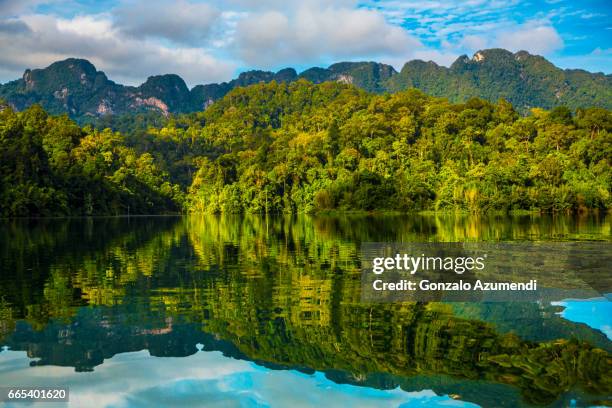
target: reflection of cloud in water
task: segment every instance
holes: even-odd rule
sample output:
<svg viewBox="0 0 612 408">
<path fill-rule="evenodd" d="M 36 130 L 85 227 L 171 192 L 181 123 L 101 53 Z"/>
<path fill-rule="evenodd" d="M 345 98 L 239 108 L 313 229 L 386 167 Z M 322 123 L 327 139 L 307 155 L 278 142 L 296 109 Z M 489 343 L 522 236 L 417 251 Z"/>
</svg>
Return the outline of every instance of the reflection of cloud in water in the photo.
<svg viewBox="0 0 612 408">
<path fill-rule="evenodd" d="M 118 407 L 182 406 L 231 407 L 277 406 L 306 407 L 318 406 L 333 407 L 357 406 L 361 407 L 380 406 L 441 407 L 473 407 L 477 405 L 451 399 L 447 396 L 437 396 L 433 391 L 407 392 L 397 389 L 387 391 L 336 383 L 329 380 L 321 373 L 310 375 L 291 370 L 270 370 L 249 362 L 225 357 L 219 352 L 199 352 L 191 356 L 182 358 L 153 358 L 145 351 L 119 354 L 106 361 L 93 372 L 77 373 L 73 368 L 48 366 L 29 367 L 29 359 L 23 351 L 2 351 L 0 355 L 0 384 L 35 387 L 66 386 L 70 387 L 70 405 L 81 407 L 97 406 Z"/>
<path fill-rule="evenodd" d="M 565 307 L 559 314 L 559 315 L 568 320 L 579 323 L 583 323 L 602 332 L 612 341 L 612 327 L 610 318 L 612 315 L 612 303 L 605 297 L 584 300 L 578 299 L 572 299 L 556 302 L 551 302 L 552 305 Z"/>
</svg>

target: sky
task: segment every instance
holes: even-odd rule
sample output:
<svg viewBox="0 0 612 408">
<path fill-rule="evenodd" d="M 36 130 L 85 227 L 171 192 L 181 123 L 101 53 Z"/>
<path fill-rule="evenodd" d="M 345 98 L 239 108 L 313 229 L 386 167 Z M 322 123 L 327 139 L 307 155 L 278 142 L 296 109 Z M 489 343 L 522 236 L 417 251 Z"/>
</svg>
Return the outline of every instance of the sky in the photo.
<svg viewBox="0 0 612 408">
<path fill-rule="evenodd" d="M 334 62 L 370 60 L 392 64 L 398 71 L 407 60 L 421 59 L 448 66 L 459 56 L 488 48 L 505 48 L 513 51 L 524 50 L 544 56 L 561 68 L 580 68 L 595 72 L 612 73 L 612 2 L 608 0 L 461 0 L 455 1 L 421 0 L 177 0 L 0 0 L 0 83 L 19 78 L 26 68 L 43 68 L 55 61 L 71 57 L 87 58 L 113 81 L 137 86 L 151 75 L 174 73 L 180 75 L 190 87 L 199 84 L 231 80 L 240 72 L 251 69 L 277 70 L 286 67 L 294 67 L 299 71 L 312 66 L 327 66 Z"/>
<path fill-rule="evenodd" d="M 228 406 L 232 407 L 309 406 L 351 407 L 376 408 L 382 405 L 403 408 L 478 408 L 475 404 L 451 398 L 445 395 L 438 396 L 432 390 L 405 392 L 398 387 L 390 390 L 383 390 L 346 384 L 338 384 L 328 379 L 320 372 L 311 375 L 292 370 L 271 370 L 248 361 L 227 357 L 217 351 L 199 351 L 187 357 L 152 357 L 146 350 L 116 354 L 88 373 L 76 372 L 74 368 L 45 365 L 31 367 L 26 351 L 5 350 L 0 352 L 0 384 L 26 384 L 30 387 L 48 388 L 50 383 L 69 388 L 70 406 L 81 407 L 89 406 L 123 408 L 146 407 L 169 407 L 184 406 L 195 407 Z M 23 406 L 21 401 L 12 406 L 16 408 Z M 56 403 L 48 405 L 57 407 Z"/>
</svg>

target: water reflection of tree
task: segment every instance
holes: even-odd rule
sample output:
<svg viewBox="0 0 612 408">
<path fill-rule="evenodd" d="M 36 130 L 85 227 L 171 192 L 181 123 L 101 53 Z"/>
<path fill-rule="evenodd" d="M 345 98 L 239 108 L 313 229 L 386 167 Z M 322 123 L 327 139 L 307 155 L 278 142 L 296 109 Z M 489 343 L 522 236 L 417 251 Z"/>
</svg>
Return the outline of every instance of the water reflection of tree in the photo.
<svg viewBox="0 0 612 408">
<path fill-rule="evenodd" d="M 462 307 L 432 303 L 365 305 L 360 302 L 359 250 L 361 241 L 403 241 L 427 238 L 440 241 L 513 239 L 529 236 L 536 230 L 539 237 L 593 235 L 609 225 L 572 221 L 569 226 L 556 220 L 533 220 L 528 223 L 498 220 L 446 219 L 438 217 L 386 217 L 260 218 L 198 217 L 124 226 L 121 221 L 61 226 L 58 233 L 43 233 L 38 241 L 30 230 L 10 230 L 23 235 L 3 249 L 3 259 L 9 259 L 15 274 L 1 280 L 1 293 L 9 294 L 1 309 L 0 335 L 14 348 L 28 350 L 31 356 L 41 358 L 39 364 L 69 365 L 88 371 L 113 354 L 147 348 L 154 355 L 184 356 L 195 352 L 193 346 L 197 341 L 239 358 L 246 358 L 273 367 L 292 367 L 329 372 L 333 378 L 350 378 L 353 383 L 372 385 L 373 373 L 385 373 L 404 380 L 417 375 L 440 376 L 510 385 L 518 388 L 530 403 L 549 403 L 574 386 L 595 394 L 610 394 L 610 354 L 595 345 L 609 350 L 609 342 L 599 333 L 552 316 L 544 321 L 541 314 L 526 307 L 532 316 L 519 327 L 505 327 L 479 304 Z M 34 265 L 39 278 L 26 283 L 25 270 Z M 17 318 L 24 318 L 30 323 L 14 326 Z M 544 330 L 557 335 L 559 339 L 542 336 Z M 20 248 L 21 256 L 7 255 Z M 76 309 L 85 304 L 97 307 Z M 505 313 L 519 313 L 509 308 Z"/>
</svg>

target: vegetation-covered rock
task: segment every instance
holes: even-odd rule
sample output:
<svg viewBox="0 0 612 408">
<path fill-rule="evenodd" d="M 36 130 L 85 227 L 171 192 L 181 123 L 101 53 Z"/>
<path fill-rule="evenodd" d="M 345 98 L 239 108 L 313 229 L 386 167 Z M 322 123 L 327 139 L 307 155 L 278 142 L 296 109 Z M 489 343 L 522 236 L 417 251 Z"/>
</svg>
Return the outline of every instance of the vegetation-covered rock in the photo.
<svg viewBox="0 0 612 408">
<path fill-rule="evenodd" d="M 372 93 L 396 92 L 414 87 L 434 96 L 445 97 L 452 102 L 464 102 L 473 97 L 479 97 L 495 103 L 500 97 L 509 100 L 521 114 L 526 114 L 533 106 L 548 109 L 563 105 L 572 109 L 592 107 L 612 108 L 612 76 L 580 70 L 561 70 L 544 58 L 522 51 L 515 53 L 500 49 L 478 51 L 471 59 L 466 56 L 459 57 L 449 69 L 431 62 L 416 60 L 407 62 L 399 73 L 389 65 L 373 62 L 344 62 L 333 64 L 327 68 L 315 67 L 307 69 L 298 75 L 292 67 L 275 72 L 254 70 L 241 73 L 237 78 L 228 82 L 199 85 L 189 90 L 182 79 L 176 75 L 160 75 L 151 77 L 143 84 L 137 87 L 120 85 L 111 81 L 88 61 L 73 58 L 57 62 L 44 69 L 27 70 L 22 78 L 0 86 L 0 97 L 5 98 L 15 109 L 22 110 L 35 103 L 39 103 L 52 114 L 66 113 L 81 123 L 91 122 L 100 117 L 148 112 L 155 112 L 163 115 L 201 111 L 233 89 L 260 83 L 277 82 L 289 82 L 305 79 L 316 84 L 329 81 L 351 84 Z"/>
</svg>

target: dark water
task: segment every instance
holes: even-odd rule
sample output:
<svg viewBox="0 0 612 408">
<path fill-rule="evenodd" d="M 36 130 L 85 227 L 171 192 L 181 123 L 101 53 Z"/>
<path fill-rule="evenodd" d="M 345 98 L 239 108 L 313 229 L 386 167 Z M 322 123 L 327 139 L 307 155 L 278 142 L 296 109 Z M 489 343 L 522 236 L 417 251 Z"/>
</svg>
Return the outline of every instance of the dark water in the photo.
<svg viewBox="0 0 612 408">
<path fill-rule="evenodd" d="M 414 302 L 375 304 L 360 301 L 360 247 L 363 242 L 486 241 L 612 241 L 611 220 L 603 217 L 487 217 L 463 216 L 226 217 L 198 216 L 182 218 L 167 217 L 5 221 L 0 226 L 0 348 L 0 384 L 14 386 L 70 386 L 71 406 L 343 406 L 586 406 L 611 404 L 612 328 L 610 303 L 606 297 L 578 301 L 482 303 L 434 303 Z"/>
</svg>

